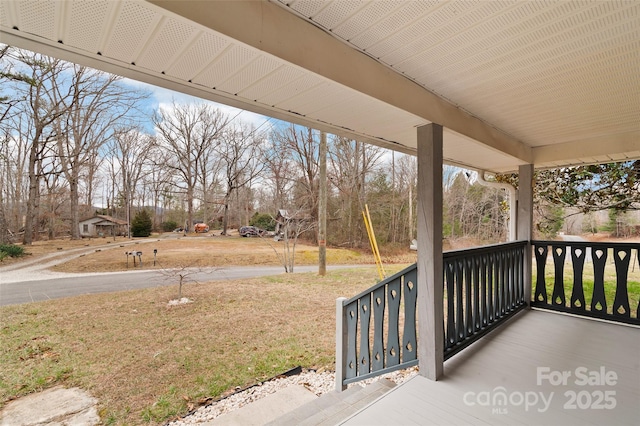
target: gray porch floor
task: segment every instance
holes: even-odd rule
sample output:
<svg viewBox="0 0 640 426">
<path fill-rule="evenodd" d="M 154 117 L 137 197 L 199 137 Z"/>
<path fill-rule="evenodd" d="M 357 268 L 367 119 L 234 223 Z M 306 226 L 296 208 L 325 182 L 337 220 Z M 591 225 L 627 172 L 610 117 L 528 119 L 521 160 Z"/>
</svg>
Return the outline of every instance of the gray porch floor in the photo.
<svg viewBox="0 0 640 426">
<path fill-rule="evenodd" d="M 397 387 L 374 403 L 341 424 L 348 425 L 494 425 L 498 424 L 511 425 L 640 425 L 640 329 L 541 311 L 521 312 L 506 324 L 445 363 L 445 377 L 440 381 L 434 382 L 418 376 Z M 565 383 L 553 383 L 544 377 L 546 371 L 553 377 L 569 371 Z M 591 385 L 582 383 L 585 376 L 598 382 Z M 601 378 L 603 369 L 608 379 Z M 506 395 L 506 402 L 498 398 Z"/>
</svg>

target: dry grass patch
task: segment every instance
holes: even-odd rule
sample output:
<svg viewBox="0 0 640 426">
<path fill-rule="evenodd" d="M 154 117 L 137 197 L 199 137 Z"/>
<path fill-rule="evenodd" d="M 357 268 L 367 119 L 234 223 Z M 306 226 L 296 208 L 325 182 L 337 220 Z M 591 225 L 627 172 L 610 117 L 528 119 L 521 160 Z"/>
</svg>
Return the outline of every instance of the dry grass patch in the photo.
<svg viewBox="0 0 640 426">
<path fill-rule="evenodd" d="M 284 249 L 284 243 L 257 238 L 225 237 L 186 237 L 182 238 L 162 239 L 153 238 L 136 240 L 137 244 L 124 247 L 104 248 L 100 252 L 95 251 L 57 266 L 52 269 L 61 272 L 102 272 L 127 270 L 127 259 L 124 251 L 137 250 L 142 251 L 143 269 L 153 269 L 183 267 L 215 267 L 231 265 L 237 266 L 250 265 L 282 265 L 280 257 Z M 329 264 L 354 264 L 373 263 L 373 256 L 348 249 L 327 249 L 327 260 Z M 318 247 L 299 242 L 296 248 L 296 264 L 315 264 L 318 260 Z M 158 249 L 156 266 L 153 265 L 153 249 Z M 133 260 L 129 258 L 129 268 L 133 268 Z"/>
<path fill-rule="evenodd" d="M 189 235 L 184 237 L 180 234 L 161 234 L 145 238 L 128 239 L 123 237 L 111 238 L 96 238 L 77 240 L 66 239 L 34 242 L 33 246 L 25 246 L 26 257 L 18 258 L 5 258 L 0 267 L 41 258 L 60 259 L 60 263 L 51 269 L 60 272 L 109 272 L 127 270 L 127 260 L 125 251 L 142 251 L 143 269 L 155 269 L 191 266 L 196 267 L 206 267 L 256 265 L 282 265 L 281 257 L 284 251 L 284 243 L 267 238 L 242 238 L 238 236 L 214 236 Z M 369 250 L 363 250 L 328 247 L 327 252 L 327 260 L 329 264 L 374 264 L 374 259 Z M 384 264 L 412 263 L 416 262 L 416 253 L 410 251 L 405 247 L 382 247 L 382 255 Z M 318 247 L 300 241 L 296 248 L 295 263 L 299 265 L 308 264 L 316 264 L 318 260 Z M 153 264 L 153 249 L 158 250 L 156 267 Z M 133 260 L 129 258 L 129 268 L 133 268 Z M 79 256 L 67 261 L 67 256 Z"/>
<path fill-rule="evenodd" d="M 351 296 L 376 283 L 375 267 L 330 272 L 324 279 L 314 274 L 292 274 L 258 279 L 185 285 L 184 292 L 194 303 L 170 307 L 166 303 L 176 295 L 174 286 L 107 294 L 92 295 L 0 308 L 0 400 L 2 405 L 14 398 L 59 384 L 78 386 L 91 392 L 100 402 L 100 413 L 105 424 L 159 424 L 196 406 L 206 398 L 218 396 L 231 389 L 267 378 L 298 365 L 309 368 L 334 367 L 335 299 L 340 296 Z"/>
</svg>

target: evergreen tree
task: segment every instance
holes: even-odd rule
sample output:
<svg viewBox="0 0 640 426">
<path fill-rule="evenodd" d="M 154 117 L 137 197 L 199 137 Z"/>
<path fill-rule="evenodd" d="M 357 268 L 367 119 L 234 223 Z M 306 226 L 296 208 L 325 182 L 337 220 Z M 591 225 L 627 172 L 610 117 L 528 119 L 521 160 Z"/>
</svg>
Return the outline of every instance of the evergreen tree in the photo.
<svg viewBox="0 0 640 426">
<path fill-rule="evenodd" d="M 146 237 L 150 236 L 153 224 L 150 216 L 146 209 L 141 210 L 143 211 L 138 212 L 132 221 L 131 225 L 131 229 L 133 237 Z"/>
</svg>

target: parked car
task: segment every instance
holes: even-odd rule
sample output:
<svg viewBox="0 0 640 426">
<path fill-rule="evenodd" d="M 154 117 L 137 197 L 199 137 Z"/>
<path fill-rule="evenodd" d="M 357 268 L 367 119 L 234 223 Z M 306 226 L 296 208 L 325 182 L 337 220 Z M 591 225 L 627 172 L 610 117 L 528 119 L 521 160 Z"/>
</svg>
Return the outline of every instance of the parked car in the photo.
<svg viewBox="0 0 640 426">
<path fill-rule="evenodd" d="M 239 234 L 243 237 L 245 237 L 262 236 L 266 234 L 266 231 L 257 227 L 253 226 L 244 226 L 239 229 Z"/>
</svg>

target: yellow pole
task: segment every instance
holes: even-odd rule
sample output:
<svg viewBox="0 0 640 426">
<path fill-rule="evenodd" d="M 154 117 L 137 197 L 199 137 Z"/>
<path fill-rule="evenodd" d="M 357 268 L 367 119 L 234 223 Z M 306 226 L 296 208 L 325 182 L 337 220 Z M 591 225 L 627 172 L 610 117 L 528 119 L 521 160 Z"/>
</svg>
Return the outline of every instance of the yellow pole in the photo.
<svg viewBox="0 0 640 426">
<path fill-rule="evenodd" d="M 365 211 L 362 211 L 363 218 L 368 237 L 374 258 L 374 259 L 376 263 L 377 270 L 381 280 L 384 278 L 384 277 L 380 269 L 377 256 L 376 257 L 375 247 L 372 239 L 370 225 L 367 218 Z"/>
<path fill-rule="evenodd" d="M 385 279 L 386 277 L 386 273 L 385 271 L 382 263 L 379 249 L 372 224 L 369 212 L 368 205 L 364 205 L 367 213 L 369 225 L 371 230 L 372 240 L 375 247 L 375 250 L 376 254 L 380 267 L 380 268 Z"/>
<path fill-rule="evenodd" d="M 381 280 L 387 277 L 383 267 L 380 254 L 375 235 L 371 222 L 368 206 L 369 205 L 365 205 L 365 211 L 362 212 L 366 228 L 374 257 L 379 275 Z"/>
</svg>

